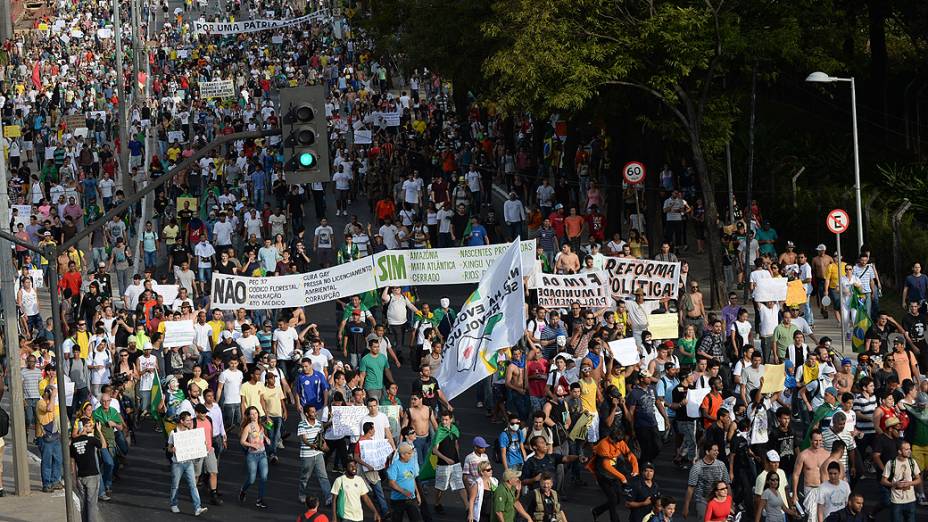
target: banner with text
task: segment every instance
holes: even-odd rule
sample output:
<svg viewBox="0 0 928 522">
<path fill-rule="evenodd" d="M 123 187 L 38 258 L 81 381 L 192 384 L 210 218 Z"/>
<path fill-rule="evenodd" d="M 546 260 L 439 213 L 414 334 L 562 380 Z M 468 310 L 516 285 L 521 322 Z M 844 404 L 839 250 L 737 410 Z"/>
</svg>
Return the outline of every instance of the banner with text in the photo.
<svg viewBox="0 0 928 522">
<path fill-rule="evenodd" d="M 214 308 L 228 310 L 243 308 L 247 310 L 298 307 L 329 301 L 389 286 L 422 285 L 477 284 L 492 263 L 506 251 L 508 244 L 484 246 L 436 249 L 406 250 L 390 250 L 330 268 L 302 274 L 273 277 L 246 277 L 213 273 L 211 303 Z M 526 275 L 530 275 L 534 265 L 535 240 L 520 243 L 522 262 Z"/>
<path fill-rule="evenodd" d="M 669 262 L 631 258 L 619 258 L 611 257 L 606 259 L 604 268 L 609 274 L 611 292 L 615 300 L 634 296 L 634 292 L 639 289 L 643 290 L 645 300 L 654 300 L 666 297 L 674 298 L 678 297 L 681 269 L 680 262 Z"/>
<path fill-rule="evenodd" d="M 204 81 L 198 83 L 201 98 L 205 99 L 214 98 L 225 98 L 235 96 L 235 88 L 233 80 L 218 80 L 214 81 Z"/>
<path fill-rule="evenodd" d="M 572 303 L 578 303 L 583 307 L 602 308 L 610 305 L 612 300 L 610 295 L 608 274 L 603 271 L 598 271 L 579 274 L 563 275 L 536 273 L 534 279 L 537 290 L 538 305 L 548 308 L 570 308 Z"/>
<path fill-rule="evenodd" d="M 271 29 L 289 27 L 327 18 L 331 15 L 328 10 L 324 9 L 300 17 L 283 20 L 257 19 L 232 22 L 210 22 L 199 20 L 195 20 L 191 22 L 194 34 L 229 35 L 256 32 Z"/>
</svg>

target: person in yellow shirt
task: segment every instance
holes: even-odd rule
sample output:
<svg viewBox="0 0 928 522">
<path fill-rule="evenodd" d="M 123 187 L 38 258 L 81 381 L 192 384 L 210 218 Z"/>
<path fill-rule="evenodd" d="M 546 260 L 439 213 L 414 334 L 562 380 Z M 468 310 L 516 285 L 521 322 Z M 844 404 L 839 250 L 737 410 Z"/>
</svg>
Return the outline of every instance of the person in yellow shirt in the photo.
<svg viewBox="0 0 928 522">
<path fill-rule="evenodd" d="M 241 400 L 240 407 L 244 418 L 245 412 L 249 407 L 255 407 L 258 411 L 260 417 L 267 416 L 262 399 L 265 386 L 260 380 L 261 374 L 264 370 L 260 367 L 256 365 L 248 374 L 248 381 L 241 386 L 240 393 Z"/>
<path fill-rule="evenodd" d="M 285 395 L 281 387 L 277 382 L 278 374 L 273 371 L 267 371 L 264 376 L 265 380 L 264 384 L 260 392 L 261 396 L 261 402 L 265 412 L 272 426 L 268 434 L 271 440 L 270 444 L 267 446 L 269 455 L 271 462 L 277 462 L 277 447 L 281 437 L 283 424 L 287 419 L 287 412 L 285 402 Z M 252 375 L 259 373 L 256 370 Z"/>
<path fill-rule="evenodd" d="M 213 346 L 217 346 L 220 341 L 220 334 L 225 327 L 225 323 L 222 312 L 218 310 L 214 310 L 213 315 L 213 319 L 207 323 L 211 327 L 212 331 L 212 336 Z"/>
<path fill-rule="evenodd" d="M 828 265 L 825 275 L 828 295 L 836 320 L 841 321 L 839 316 L 841 303 L 840 299 L 839 282 L 840 276 L 845 273 L 846 262 L 836 262 Z M 838 259 L 836 255 L 835 259 Z"/>
</svg>

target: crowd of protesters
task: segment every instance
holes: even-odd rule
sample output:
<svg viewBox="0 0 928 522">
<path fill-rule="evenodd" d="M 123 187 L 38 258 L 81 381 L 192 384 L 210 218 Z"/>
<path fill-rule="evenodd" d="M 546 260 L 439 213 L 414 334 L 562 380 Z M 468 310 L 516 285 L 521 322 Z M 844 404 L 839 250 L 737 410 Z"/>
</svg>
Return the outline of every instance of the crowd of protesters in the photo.
<svg viewBox="0 0 928 522">
<path fill-rule="evenodd" d="M 419 71 L 402 79 L 344 19 L 231 36 L 191 34 L 187 21 L 205 15 L 189 4 L 177 12 L 145 13 L 159 46 L 150 52 L 150 100 L 132 102 L 128 166 L 119 165 L 113 85 L 134 80 L 114 67 L 112 40 L 97 32 L 110 17 L 108 3 L 61 3 L 46 25 L 7 46 L 3 101 L 4 125 L 19 125 L 22 136 L 6 138 L 13 205 L 30 206 L 29 217 L 13 215 L 12 229 L 24 242 L 61 244 L 125 197 L 113 180 L 158 177 L 219 135 L 278 126 L 275 88 L 314 84 L 327 87 L 333 183 L 287 185 L 278 139 L 241 140 L 207 156 L 155 194 L 153 217 L 139 227 L 137 211 L 116 217 L 86 243 L 49 260 L 16 246 L 17 302 L 22 319 L 23 413 L 41 455 L 43 491 L 58 490 L 73 458 L 86 518 L 119 491 L 119 475 L 141 430 L 161 430 L 171 464 L 170 509 L 178 513 L 181 481 L 198 515 L 228 495 L 259 510 L 276 509 L 266 497 L 268 477 L 282 459 L 299 462 L 300 474 L 291 491 L 306 507 L 302 520 L 423 520 L 459 508 L 469 521 L 566 521 L 562 505 L 593 481 L 604 500 L 584 519 L 617 521 L 626 509 L 632 522 L 696 517 L 720 522 L 739 514 L 761 520 L 857 521 L 889 509 L 893 520 L 915 521 L 916 504 L 926 505 L 923 480 L 928 461 L 928 348 L 924 336 L 927 278 L 914 266 L 897 319 L 879 306 L 880 277 L 866 250 L 852 264 L 839 263 L 821 244 L 812 258 L 780 238 L 756 206 L 725 229 L 726 281 L 731 289 L 769 278 L 799 279 L 807 289 L 805 306 L 766 301 L 740 304 L 734 291 L 722 311 L 711 312 L 683 256 L 704 254 L 705 212 L 691 168 L 660 172 L 662 237 L 649 237 L 643 214 L 607 210 L 608 147 L 599 134 L 583 141 L 569 158 L 552 126 L 535 127 L 529 117 L 505 118 L 475 104 L 457 111 L 448 86 L 436 75 Z M 601 269 L 607 256 L 682 262 L 681 294 L 652 301 L 639 294 L 603 309 L 546 309 L 526 294 L 527 322 L 522 342 L 499 354 L 497 372 L 476 387 L 475 405 L 495 427 L 492 436 L 463 440 L 454 407 L 441 392 L 443 344 L 457 317 L 451 298 L 427 304 L 412 286 L 338 300 L 334 317 L 312 317 L 303 309 L 222 311 L 209 306 L 212 273 L 272 276 L 308 272 L 392 249 L 473 246 L 510 241 L 517 237 L 537 239 L 537 264 L 543 272 L 569 274 Z M 842 314 L 854 325 L 862 309 L 874 317 L 855 356 L 814 333 L 815 315 Z M 41 310 L 36 284 L 54 261 L 61 276 L 64 360 L 56 361 L 50 320 Z M 335 436 L 331 407 L 366 406 L 356 437 Z M 203 427 L 208 455 L 194 460 L 177 459 L 175 435 Z M 661 486 L 654 464 L 663 455 L 688 476 L 688 488 L 676 495 Z M 378 471 L 361 458 L 360 441 L 388 439 L 396 454 Z M 165 323 L 194 321 L 194 344 L 164 348 Z M 654 313 L 676 314 L 680 332 L 671 339 L 654 339 L 647 322 Z M 289 2 L 242 3 L 239 15 L 297 16 Z M 634 337 L 641 362 L 623 367 L 612 356 L 608 342 Z M 233 79 L 237 92 L 232 98 L 200 99 L 198 82 Z M 63 380 L 70 390 L 69 426 L 59 426 L 55 388 Z M 372 144 L 357 145 L 347 138 L 356 121 L 372 130 Z M 245 462 L 245 483 L 220 482 L 221 472 Z M 784 385 L 765 388 L 765 369 L 782 364 Z M 879 502 L 864 509 L 863 485 L 879 484 Z M 295 452 L 284 445 L 289 416 L 297 420 Z M 401 111 L 399 127 L 384 126 L 375 113 Z M 64 115 L 86 115 L 85 132 L 67 128 Z M 396 433 L 380 407 L 401 407 Z M 353 201 L 368 201 L 370 218 L 349 213 Z M 65 454 L 57 441 L 59 430 L 69 430 L 73 441 Z M 412 387 L 400 391 L 399 372 L 414 372 Z M 629 232 L 606 236 L 608 216 Z M 327 218 L 346 216 L 337 229 Z"/>
</svg>

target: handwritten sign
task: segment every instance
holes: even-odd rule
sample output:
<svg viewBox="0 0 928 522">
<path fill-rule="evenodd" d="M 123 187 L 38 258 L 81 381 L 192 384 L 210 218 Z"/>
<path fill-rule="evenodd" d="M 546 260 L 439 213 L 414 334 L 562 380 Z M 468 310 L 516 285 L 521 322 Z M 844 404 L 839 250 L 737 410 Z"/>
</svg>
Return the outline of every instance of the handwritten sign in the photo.
<svg viewBox="0 0 928 522">
<path fill-rule="evenodd" d="M 173 305 L 176 300 L 179 289 L 178 285 L 170 285 L 152 284 L 152 290 L 163 298 L 163 303 L 168 306 Z"/>
<path fill-rule="evenodd" d="M 347 436 L 357 437 L 361 435 L 361 425 L 364 417 L 369 413 L 365 406 L 332 406 L 332 429 L 336 438 L 349 437 Z"/>
<path fill-rule="evenodd" d="M 783 364 L 776 365 L 770 364 L 764 364 L 763 381 L 761 389 L 761 393 L 766 394 L 772 394 L 784 390 L 785 386 L 785 368 Z"/>
<path fill-rule="evenodd" d="M 354 141 L 356 145 L 372 144 L 372 130 L 354 130 Z"/>
<path fill-rule="evenodd" d="M 179 130 L 180 131 L 168 131 L 168 142 L 172 144 L 175 143 L 182 143 L 186 141 L 184 132 Z"/>
<path fill-rule="evenodd" d="M 180 321 L 168 321 L 164 322 L 165 328 L 163 345 L 165 348 L 176 347 L 185 347 L 193 344 L 195 336 L 193 320 L 182 320 Z"/>
<path fill-rule="evenodd" d="M 11 138 L 17 138 L 22 136 L 21 129 L 20 125 L 5 125 L 3 131 L 4 137 Z"/>
<path fill-rule="evenodd" d="M 640 356 L 634 338 L 625 338 L 618 340 L 609 342 L 608 346 L 615 361 L 622 366 L 631 366 L 640 363 Z"/>
<path fill-rule="evenodd" d="M 662 314 L 648 314 L 648 329 L 652 334 L 652 340 L 676 339 L 679 337 L 678 332 L 678 319 L 676 314 L 670 313 Z"/>
<path fill-rule="evenodd" d="M 359 442 L 360 454 L 360 458 L 374 470 L 383 470 L 386 466 L 386 462 L 393 453 L 393 449 L 389 441 L 384 438 L 379 440 L 365 440 Z"/>
<path fill-rule="evenodd" d="M 205 437 L 205 433 L 203 428 L 196 428 L 196 429 L 180 431 L 176 430 L 172 433 L 174 449 L 174 454 L 177 462 L 184 462 L 206 457 L 207 451 Z"/>
</svg>

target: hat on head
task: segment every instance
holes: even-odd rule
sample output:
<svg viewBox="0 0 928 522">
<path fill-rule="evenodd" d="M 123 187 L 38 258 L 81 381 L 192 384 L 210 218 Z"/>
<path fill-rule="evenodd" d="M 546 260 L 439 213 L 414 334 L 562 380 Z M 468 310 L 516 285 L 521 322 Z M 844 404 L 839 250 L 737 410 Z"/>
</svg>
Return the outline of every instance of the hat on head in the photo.
<svg viewBox="0 0 928 522">
<path fill-rule="evenodd" d="M 822 366 L 820 373 L 825 374 L 832 374 L 836 373 L 836 369 L 829 364 L 827 364 Z"/>
<path fill-rule="evenodd" d="M 847 365 L 851 365 L 852 363 L 851 359 L 846 357 L 844 358 L 843 358 L 841 362 L 842 366 Z"/>
<path fill-rule="evenodd" d="M 766 453 L 766 457 L 769 462 L 780 462 L 780 457 L 779 453 L 774 450 L 770 450 Z"/>
<path fill-rule="evenodd" d="M 826 251 L 827 249 L 827 247 L 823 244 L 819 244 L 816 248 L 817 251 Z"/>
<path fill-rule="evenodd" d="M 787 241 L 786 246 L 787 247 L 795 247 L 795 243 L 791 241 Z"/>
<path fill-rule="evenodd" d="M 645 461 L 647 462 L 642 463 L 640 467 L 640 469 L 644 470 L 645 469 L 650 469 L 654 470 L 655 468 L 654 464 L 649 461 Z"/>
<path fill-rule="evenodd" d="M 98 263 L 98 267 L 100 268 L 104 268 L 106 267 L 106 263 L 101 261 L 101 262 Z"/>
<path fill-rule="evenodd" d="M 829 387 L 825 389 L 825 394 L 829 394 L 836 398 L 838 397 L 838 393 L 835 387 Z"/>
<path fill-rule="evenodd" d="M 151 342 L 146 341 L 144 345 L 143 346 L 143 351 L 153 350 L 153 346 Z"/>
<path fill-rule="evenodd" d="M 479 448 L 487 448 L 490 446 L 483 437 L 479 436 L 478 436 L 473 439 L 473 446 Z"/>
<path fill-rule="evenodd" d="M 892 337 L 891 341 L 895 344 L 896 343 L 904 344 L 905 340 L 903 336 L 897 334 Z"/>
</svg>

